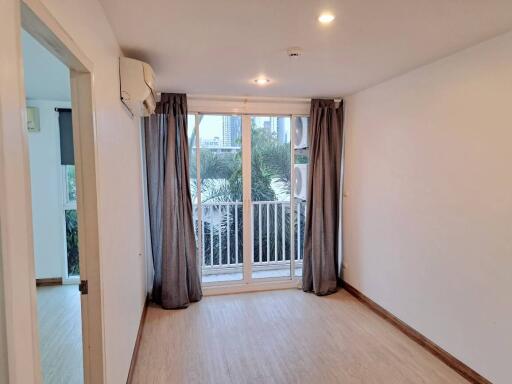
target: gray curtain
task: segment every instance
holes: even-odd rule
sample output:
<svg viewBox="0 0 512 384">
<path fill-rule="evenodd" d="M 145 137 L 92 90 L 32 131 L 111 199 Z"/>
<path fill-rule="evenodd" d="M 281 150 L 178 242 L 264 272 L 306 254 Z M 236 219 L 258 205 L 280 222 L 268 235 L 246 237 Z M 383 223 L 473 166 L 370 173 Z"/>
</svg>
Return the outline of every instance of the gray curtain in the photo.
<svg viewBox="0 0 512 384">
<path fill-rule="evenodd" d="M 327 295 L 337 291 L 339 271 L 338 264 L 338 239 L 340 215 L 339 211 L 340 195 L 340 180 L 343 130 L 343 101 L 337 109 L 334 100 L 313 99 L 311 103 L 310 122 L 308 134 L 310 159 L 309 158 L 308 181 L 307 208 L 305 231 L 303 269 L 303 291 L 312 292 L 318 295 Z"/>
<path fill-rule="evenodd" d="M 59 114 L 58 121 L 59 119 L 59 134 L 60 142 L 61 164 L 64 165 L 75 165 L 74 156 L 73 131 L 72 124 L 72 113 L 71 109 L 65 108 L 56 108 L 56 110 Z"/>
<path fill-rule="evenodd" d="M 193 223 L 193 218 L 189 179 L 189 158 L 187 132 L 187 95 L 163 93 L 154 114 L 144 120 L 149 213 L 154 272 L 152 299 L 166 309 L 186 308 L 191 302 L 200 300 L 202 296 Z"/>
</svg>

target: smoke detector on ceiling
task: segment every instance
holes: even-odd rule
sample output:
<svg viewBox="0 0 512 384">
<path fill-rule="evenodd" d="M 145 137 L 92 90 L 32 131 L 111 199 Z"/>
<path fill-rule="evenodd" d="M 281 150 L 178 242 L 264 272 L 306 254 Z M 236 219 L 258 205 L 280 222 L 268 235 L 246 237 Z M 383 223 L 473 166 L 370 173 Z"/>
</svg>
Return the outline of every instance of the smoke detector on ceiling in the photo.
<svg viewBox="0 0 512 384">
<path fill-rule="evenodd" d="M 291 58 L 296 58 L 302 56 L 303 52 L 303 50 L 299 47 L 291 47 L 287 49 L 287 55 Z"/>
</svg>

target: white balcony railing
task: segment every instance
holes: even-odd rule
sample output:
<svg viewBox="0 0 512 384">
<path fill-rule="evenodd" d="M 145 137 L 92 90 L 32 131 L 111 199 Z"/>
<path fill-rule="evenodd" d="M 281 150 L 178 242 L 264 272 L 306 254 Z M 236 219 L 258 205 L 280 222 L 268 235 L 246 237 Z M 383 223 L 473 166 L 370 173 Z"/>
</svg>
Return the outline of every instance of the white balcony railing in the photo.
<svg viewBox="0 0 512 384">
<path fill-rule="evenodd" d="M 234 272 L 242 271 L 243 261 L 243 255 L 242 251 L 243 235 L 242 202 L 226 202 L 214 203 L 208 202 L 202 204 L 202 220 L 201 235 L 202 241 L 201 247 L 203 275 Z M 289 268 L 290 264 L 290 201 L 260 201 L 253 202 L 251 207 L 252 227 L 252 256 L 253 270 L 261 270 L 281 268 Z M 294 249 L 295 264 L 299 267 L 302 263 L 304 230 L 306 207 L 306 202 L 296 202 L 294 206 L 295 210 L 294 240 L 295 244 Z M 196 238 L 198 238 L 197 206 L 194 205 L 194 219 Z"/>
</svg>

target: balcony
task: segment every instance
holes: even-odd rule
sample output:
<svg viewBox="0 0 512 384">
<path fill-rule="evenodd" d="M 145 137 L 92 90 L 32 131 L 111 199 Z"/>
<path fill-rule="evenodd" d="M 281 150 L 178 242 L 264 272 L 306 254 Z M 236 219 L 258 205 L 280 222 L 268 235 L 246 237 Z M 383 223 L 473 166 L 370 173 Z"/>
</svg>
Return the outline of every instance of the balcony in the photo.
<svg viewBox="0 0 512 384">
<path fill-rule="evenodd" d="M 242 202 L 209 202 L 202 204 L 202 222 L 201 235 L 198 231 L 197 206 L 194 208 L 196 239 L 202 238 L 200 253 L 202 257 L 202 282 L 206 283 L 243 280 L 243 235 Z M 252 231 L 251 235 L 252 247 L 252 279 L 269 278 L 290 278 L 291 270 L 290 253 L 290 226 L 290 201 L 260 201 L 253 202 L 251 207 Z M 301 276 L 302 269 L 304 227 L 306 208 L 305 202 L 296 202 L 294 206 L 295 212 L 294 239 L 294 276 Z"/>
</svg>

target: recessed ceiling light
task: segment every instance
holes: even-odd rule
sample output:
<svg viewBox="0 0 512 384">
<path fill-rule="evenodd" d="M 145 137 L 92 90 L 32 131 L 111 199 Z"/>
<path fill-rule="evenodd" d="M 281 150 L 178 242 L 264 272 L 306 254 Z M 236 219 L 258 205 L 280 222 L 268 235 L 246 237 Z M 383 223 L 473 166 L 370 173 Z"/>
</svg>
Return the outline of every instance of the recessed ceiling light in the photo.
<svg viewBox="0 0 512 384">
<path fill-rule="evenodd" d="M 335 16 L 331 13 L 324 13 L 320 15 L 318 19 L 320 23 L 324 24 L 328 24 L 332 22 L 335 18 Z"/>
<path fill-rule="evenodd" d="M 270 79 L 261 77 L 254 80 L 255 83 L 260 86 L 264 86 L 270 83 Z"/>
</svg>

